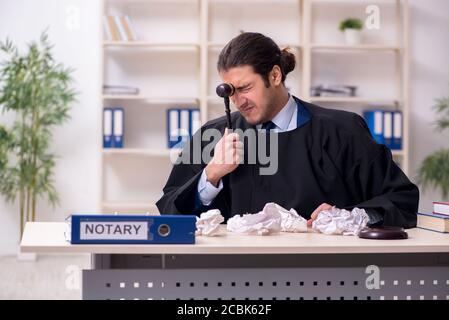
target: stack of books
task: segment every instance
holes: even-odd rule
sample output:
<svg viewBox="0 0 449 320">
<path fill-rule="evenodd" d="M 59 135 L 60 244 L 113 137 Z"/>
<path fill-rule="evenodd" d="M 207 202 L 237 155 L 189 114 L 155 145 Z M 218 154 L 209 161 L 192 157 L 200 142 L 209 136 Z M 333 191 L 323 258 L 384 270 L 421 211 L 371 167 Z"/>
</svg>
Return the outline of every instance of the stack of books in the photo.
<svg viewBox="0 0 449 320">
<path fill-rule="evenodd" d="M 417 227 L 425 229 L 445 233 L 449 233 L 449 202 L 433 202 L 433 213 L 418 213 L 418 218 Z"/>
<path fill-rule="evenodd" d="M 103 23 L 106 36 L 106 39 L 112 41 L 133 41 L 138 40 L 135 28 L 130 19 L 128 15 L 108 15 L 103 17 Z"/>
</svg>

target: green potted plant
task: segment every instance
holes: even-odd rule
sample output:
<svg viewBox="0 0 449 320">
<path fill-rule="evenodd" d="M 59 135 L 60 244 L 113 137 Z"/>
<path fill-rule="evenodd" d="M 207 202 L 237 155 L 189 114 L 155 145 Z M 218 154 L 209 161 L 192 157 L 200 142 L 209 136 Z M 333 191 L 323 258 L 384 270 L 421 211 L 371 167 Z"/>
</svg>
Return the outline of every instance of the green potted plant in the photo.
<svg viewBox="0 0 449 320">
<path fill-rule="evenodd" d="M 53 183 L 53 171 L 55 164 L 55 155 L 51 153 L 52 129 L 69 119 L 69 109 L 71 104 L 75 99 L 76 94 L 71 87 L 72 79 L 71 75 L 72 71 L 54 60 L 51 46 L 48 41 L 46 31 L 41 36 L 39 41 L 29 44 L 25 54 L 20 54 L 16 46 L 8 39 L 4 42 L 0 42 L 0 49 L 5 55 L 5 59 L 0 66 L 0 110 L 16 117 L 10 126 L 0 125 L 0 192 L 8 202 L 13 202 L 18 198 L 20 221 L 20 236 L 22 236 L 26 221 L 36 221 L 37 214 L 36 209 L 38 198 L 46 197 L 52 205 L 56 205 L 58 201 L 58 196 Z"/>
<path fill-rule="evenodd" d="M 361 41 L 361 30 L 363 27 L 363 23 L 360 19 L 356 18 L 348 18 L 342 21 L 341 21 L 339 26 L 339 30 L 344 33 L 345 39 L 346 44 L 351 45 L 356 45 L 360 43 Z"/>
<path fill-rule="evenodd" d="M 440 149 L 424 159 L 419 170 L 418 183 L 423 186 L 423 190 L 430 186 L 440 191 L 443 199 L 447 199 L 449 194 L 449 149 Z M 436 128 L 439 133 L 449 127 L 449 97 L 445 98 L 437 99 L 436 104 L 434 108 L 440 117 L 436 122 Z"/>
</svg>

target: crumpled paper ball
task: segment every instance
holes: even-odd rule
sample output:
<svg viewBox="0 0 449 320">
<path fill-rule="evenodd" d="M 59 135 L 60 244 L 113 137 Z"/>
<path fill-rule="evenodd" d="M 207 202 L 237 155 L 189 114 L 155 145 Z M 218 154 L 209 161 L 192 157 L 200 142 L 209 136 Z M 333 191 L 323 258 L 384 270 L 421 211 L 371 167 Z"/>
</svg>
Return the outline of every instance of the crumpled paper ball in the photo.
<svg viewBox="0 0 449 320">
<path fill-rule="evenodd" d="M 237 215 L 229 219 L 227 223 L 227 230 L 231 232 L 249 235 L 267 235 L 281 231 L 290 232 L 307 232 L 307 221 L 302 217 L 298 215 L 296 211 L 292 209 L 289 211 L 275 203 L 268 203 L 264 206 L 263 210 L 258 213 L 252 214 Z"/>
<path fill-rule="evenodd" d="M 311 228 L 324 234 L 349 235 L 358 235 L 361 230 L 366 226 L 369 221 L 369 217 L 364 209 L 355 208 L 351 211 L 337 208 L 335 206 L 330 209 L 321 211 L 313 222 Z"/>
<path fill-rule="evenodd" d="M 221 214 L 220 210 L 217 209 L 213 209 L 208 211 L 201 214 L 200 217 L 197 217 L 196 226 L 196 235 L 211 236 L 218 234 L 220 224 L 224 221 L 224 217 Z"/>
</svg>

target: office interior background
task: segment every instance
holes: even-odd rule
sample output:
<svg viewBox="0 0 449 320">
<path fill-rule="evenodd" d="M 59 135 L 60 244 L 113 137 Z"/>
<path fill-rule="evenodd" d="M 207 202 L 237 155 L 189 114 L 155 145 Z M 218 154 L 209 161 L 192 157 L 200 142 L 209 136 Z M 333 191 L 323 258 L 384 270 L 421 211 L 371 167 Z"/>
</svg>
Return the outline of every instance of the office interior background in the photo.
<svg viewBox="0 0 449 320">
<path fill-rule="evenodd" d="M 200 108 L 202 123 L 224 114 L 223 104 L 214 93 L 215 86 L 220 82 L 215 66 L 218 54 L 223 45 L 242 30 L 260 32 L 271 37 L 280 45 L 289 45 L 296 56 L 299 65 L 288 77 L 287 85 L 293 95 L 326 107 L 361 112 L 367 108 L 384 108 L 404 111 L 404 149 L 392 152 L 412 181 L 416 183 L 418 170 L 426 156 L 449 145 L 449 133 L 435 131 L 436 112 L 433 108 L 437 98 L 449 97 L 449 43 L 446 38 L 449 31 L 449 2 L 445 0 L 409 0 L 409 24 L 403 27 L 395 1 L 310 1 L 310 16 L 304 13 L 301 0 L 270 1 L 266 0 L 158 0 L 0 0 L 0 42 L 10 38 L 24 52 L 27 43 L 38 40 L 45 29 L 56 60 L 73 69 L 73 86 L 78 93 L 76 102 L 71 105 L 69 121 L 55 128 L 51 151 L 57 156 L 54 174 L 54 185 L 60 197 L 60 205 L 53 207 L 45 201 L 37 201 L 37 221 L 62 221 L 73 213 L 112 212 L 157 212 L 154 205 L 170 172 L 169 152 L 166 146 L 166 109 L 171 108 Z M 79 287 L 69 291 L 65 285 L 67 265 L 88 266 L 89 256 L 40 255 L 36 261 L 21 261 L 17 257 L 19 246 L 19 225 L 18 202 L 8 203 L 0 196 L 0 299 L 29 298 L 80 298 Z M 340 20 L 352 16 L 367 18 L 366 7 L 373 4 L 378 5 L 380 16 L 379 29 L 363 29 L 361 44 L 346 52 L 344 34 L 338 30 Z M 121 150 L 103 150 L 102 129 L 103 107 L 118 106 L 125 109 L 124 146 Z M 104 16 L 126 13 L 136 29 L 137 41 L 117 45 L 105 35 Z M 313 86 L 319 84 L 356 85 L 358 98 L 313 98 L 310 93 Z M 424 192 L 420 184 L 420 212 L 432 212 L 432 201 L 444 201 L 439 190 L 429 188 Z M 139 96 L 111 97 L 102 90 L 105 85 L 139 86 Z M 11 124 L 14 116 L 3 112 L 0 116 L 1 125 Z M 404 52 L 397 41 L 406 36 Z M 0 62 L 6 56 L 0 52 Z M 44 272 L 50 268 L 55 272 Z"/>
</svg>

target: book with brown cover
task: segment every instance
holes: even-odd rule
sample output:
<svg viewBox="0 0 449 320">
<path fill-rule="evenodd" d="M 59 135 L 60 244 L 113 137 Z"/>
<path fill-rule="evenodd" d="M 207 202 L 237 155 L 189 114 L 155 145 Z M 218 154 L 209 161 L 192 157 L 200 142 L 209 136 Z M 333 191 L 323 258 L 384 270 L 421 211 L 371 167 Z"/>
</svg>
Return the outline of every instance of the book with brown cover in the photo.
<svg viewBox="0 0 449 320">
<path fill-rule="evenodd" d="M 129 27 L 126 17 L 122 15 L 121 17 L 120 15 L 120 20 L 121 22 L 127 37 L 128 41 L 135 41 L 135 40 L 130 29 L 130 25 Z"/>
<path fill-rule="evenodd" d="M 443 233 L 449 233 L 449 216 L 445 215 L 438 214 L 432 213 L 418 213 L 417 227 L 424 229 L 435 231 Z"/>
<path fill-rule="evenodd" d="M 110 33 L 111 31 L 112 39 L 110 40 L 115 41 L 119 41 L 120 39 L 119 32 L 115 23 L 115 21 L 114 16 L 108 15 L 107 17 Z"/>
</svg>

